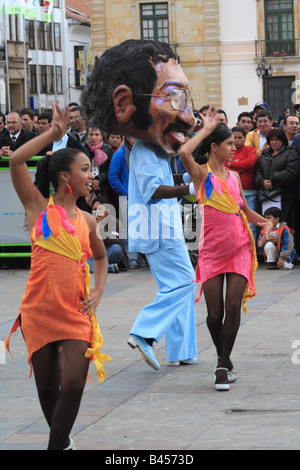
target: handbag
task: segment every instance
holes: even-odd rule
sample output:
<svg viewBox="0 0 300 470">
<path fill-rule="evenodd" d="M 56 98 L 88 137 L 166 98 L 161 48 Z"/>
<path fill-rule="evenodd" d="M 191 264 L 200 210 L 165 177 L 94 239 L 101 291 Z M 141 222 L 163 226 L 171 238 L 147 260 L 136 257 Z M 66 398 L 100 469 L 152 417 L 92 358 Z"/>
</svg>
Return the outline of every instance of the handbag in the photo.
<svg viewBox="0 0 300 470">
<path fill-rule="evenodd" d="M 275 186 L 270 190 L 264 189 L 266 188 L 261 188 L 257 190 L 257 194 L 259 202 L 264 203 L 262 202 L 268 201 L 272 201 L 276 202 L 276 198 L 278 200 L 277 196 L 281 195 L 281 189 L 279 186 Z M 267 160 L 269 164 L 268 167 L 268 176 L 264 179 L 270 179 L 271 168 L 272 162 L 272 158 L 270 157 L 266 157 Z"/>
<path fill-rule="evenodd" d="M 277 198 L 278 200 L 277 196 L 281 195 L 281 188 L 277 187 L 274 188 L 270 190 L 264 189 L 259 189 L 257 192 L 258 198 L 260 202 L 263 202 L 267 200 L 274 201 L 274 203 Z"/>
</svg>

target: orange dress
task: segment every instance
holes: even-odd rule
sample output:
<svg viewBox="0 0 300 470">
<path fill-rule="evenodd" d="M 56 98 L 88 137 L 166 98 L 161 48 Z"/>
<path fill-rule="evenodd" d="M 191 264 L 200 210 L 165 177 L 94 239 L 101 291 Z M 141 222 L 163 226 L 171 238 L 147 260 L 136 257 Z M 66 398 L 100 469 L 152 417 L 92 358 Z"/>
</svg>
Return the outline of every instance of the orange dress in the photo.
<svg viewBox="0 0 300 470">
<path fill-rule="evenodd" d="M 90 316 L 79 311 L 83 307 L 79 303 L 85 299 L 87 294 L 86 275 L 86 263 L 69 257 L 38 245 L 36 236 L 37 228 L 37 223 L 31 234 L 32 248 L 31 268 L 30 273 L 20 307 L 20 312 L 11 332 L 12 334 L 21 325 L 22 331 L 28 351 L 28 361 L 31 366 L 32 354 L 47 344 L 60 340 L 73 339 L 87 341 L 93 349 L 93 333 L 95 329 Z M 73 219 L 67 219 L 67 223 L 72 227 L 74 240 L 76 236 L 80 243 L 83 256 L 85 259 L 92 256 L 89 240 L 89 229 L 81 211 L 77 207 L 77 217 Z M 102 338 L 97 323 L 98 335 L 97 347 L 102 345 Z M 6 346 L 9 351 L 10 334 L 6 341 Z M 53 200 L 49 201 L 50 208 L 61 207 L 50 205 Z M 95 351 L 89 350 L 90 354 L 85 356 L 90 357 Z M 101 356 L 105 360 L 109 360 L 108 357 Z M 41 236 L 43 243 L 46 237 Z M 41 222 L 43 213 L 39 216 Z"/>
</svg>

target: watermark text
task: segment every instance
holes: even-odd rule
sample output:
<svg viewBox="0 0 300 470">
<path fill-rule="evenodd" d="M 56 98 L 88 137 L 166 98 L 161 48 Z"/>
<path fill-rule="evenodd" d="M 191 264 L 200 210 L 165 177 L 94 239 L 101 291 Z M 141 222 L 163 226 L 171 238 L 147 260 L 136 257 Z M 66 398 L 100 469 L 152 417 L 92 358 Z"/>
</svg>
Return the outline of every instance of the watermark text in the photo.
<svg viewBox="0 0 300 470">
<path fill-rule="evenodd" d="M 4 341 L 0 341 L 0 365 L 2 365 L 6 364 L 6 352 L 5 345 Z"/>
<path fill-rule="evenodd" d="M 292 344 L 292 349 L 296 349 L 295 350 L 292 355 L 292 363 L 295 365 L 299 365 L 300 363 L 300 340 L 294 340 Z"/>
</svg>

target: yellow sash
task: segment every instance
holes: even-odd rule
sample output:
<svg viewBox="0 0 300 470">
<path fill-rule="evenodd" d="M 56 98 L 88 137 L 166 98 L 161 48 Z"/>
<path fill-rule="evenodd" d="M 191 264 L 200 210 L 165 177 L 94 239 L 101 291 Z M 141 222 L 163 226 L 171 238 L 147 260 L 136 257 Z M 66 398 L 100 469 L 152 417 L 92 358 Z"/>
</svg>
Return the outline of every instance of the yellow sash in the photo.
<svg viewBox="0 0 300 470">
<path fill-rule="evenodd" d="M 77 261 L 85 268 L 85 282 L 86 296 L 88 296 L 90 291 L 90 271 L 86 254 L 82 252 L 82 247 L 80 242 L 75 234 L 75 230 L 69 219 L 65 210 L 60 206 L 54 206 L 53 200 L 53 196 L 50 196 L 48 205 L 45 211 L 39 217 L 33 231 L 32 236 L 34 244 Z M 92 327 L 92 347 L 86 350 L 85 357 L 94 359 L 98 377 L 100 382 L 104 382 L 106 372 L 104 371 L 103 362 L 111 360 L 109 356 L 101 353 L 100 349 L 103 345 L 103 339 L 100 328 L 97 321 L 96 313 L 89 311 Z"/>
<path fill-rule="evenodd" d="M 243 296 L 243 302 L 242 307 L 245 314 L 247 312 L 246 303 L 248 299 L 256 295 L 256 292 L 254 276 L 258 265 L 256 255 L 256 250 L 254 238 L 246 216 L 244 212 L 232 196 L 231 196 L 230 191 L 225 181 L 213 174 L 208 162 L 207 165 L 208 174 L 201 186 L 201 187 L 197 195 L 199 203 L 204 205 L 208 205 L 225 213 L 234 214 L 241 217 L 245 228 L 249 234 L 251 245 L 252 262 L 250 275 L 254 288 L 254 292 L 250 287 L 248 281 Z"/>
</svg>

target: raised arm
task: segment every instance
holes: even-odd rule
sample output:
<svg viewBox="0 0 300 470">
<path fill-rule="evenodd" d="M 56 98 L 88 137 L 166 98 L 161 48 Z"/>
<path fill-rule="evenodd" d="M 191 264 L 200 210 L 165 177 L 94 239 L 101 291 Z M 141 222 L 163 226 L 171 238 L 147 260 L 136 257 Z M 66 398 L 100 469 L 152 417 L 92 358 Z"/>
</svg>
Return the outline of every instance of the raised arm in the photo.
<svg viewBox="0 0 300 470">
<path fill-rule="evenodd" d="M 57 103 L 52 105 L 53 113 L 52 126 L 50 130 L 32 139 L 24 144 L 13 153 L 10 158 L 10 169 L 13 185 L 26 211 L 35 211 L 37 207 L 43 205 L 45 200 L 39 191 L 33 183 L 26 163 L 30 158 L 38 154 L 40 150 L 52 142 L 62 134 L 62 129 L 65 129 L 68 121 L 68 110 L 67 108 L 64 114 Z"/>
<path fill-rule="evenodd" d="M 210 135 L 219 123 L 219 115 L 216 110 L 212 111 L 210 107 L 205 117 L 201 113 L 201 117 L 203 124 L 203 128 L 193 137 L 183 144 L 179 151 L 180 157 L 185 168 L 191 177 L 196 191 L 198 190 L 201 184 L 204 175 L 200 165 L 196 163 L 193 157 L 192 153 L 204 139 Z"/>
</svg>

